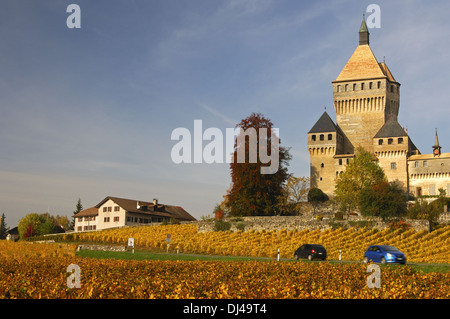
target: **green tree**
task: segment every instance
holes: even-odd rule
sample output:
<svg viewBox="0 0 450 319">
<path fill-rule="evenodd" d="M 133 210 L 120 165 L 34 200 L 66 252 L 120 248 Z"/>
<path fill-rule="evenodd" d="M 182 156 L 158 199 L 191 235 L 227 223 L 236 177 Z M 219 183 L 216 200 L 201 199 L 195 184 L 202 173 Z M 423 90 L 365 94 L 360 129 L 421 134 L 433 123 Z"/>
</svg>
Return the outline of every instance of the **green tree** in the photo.
<svg viewBox="0 0 450 319">
<path fill-rule="evenodd" d="M 319 205 L 327 200 L 328 200 L 328 196 L 320 189 L 315 187 L 310 189 L 307 195 L 308 202 L 309 202 L 312 204 L 313 208 L 313 213 L 315 216 L 316 210 L 316 209 Z"/>
<path fill-rule="evenodd" d="M 291 158 L 288 149 L 279 146 L 279 138 L 272 131 L 273 125 L 271 121 L 258 113 L 252 113 L 250 116 L 242 120 L 236 127 L 240 128 L 245 132 L 252 131 L 255 133 L 250 136 L 241 135 L 236 139 L 233 156 L 234 158 L 233 163 L 230 164 L 232 184 L 231 189 L 226 198 L 227 208 L 231 216 L 237 216 L 274 215 L 279 214 L 279 200 L 283 193 L 283 186 L 289 175 L 287 171 L 287 167 Z M 272 157 L 273 152 L 278 152 L 278 170 L 272 174 L 262 174 L 261 167 L 266 167 L 270 164 L 261 162 L 261 155 L 266 152 L 261 152 L 261 147 L 265 147 Z M 260 135 L 260 129 L 267 129 L 267 136 L 264 141 Z M 239 163 L 238 158 L 239 154 L 245 154 L 245 163 Z M 252 159 L 249 157 L 255 150 L 259 151 L 259 155 Z M 248 143 L 245 140 L 254 141 Z M 275 164 L 271 162 L 270 165 Z"/>
<path fill-rule="evenodd" d="M 364 187 L 361 191 L 359 197 L 359 206 L 361 213 L 365 216 L 375 216 L 380 217 L 384 220 L 405 216 L 407 211 L 407 195 L 397 183 L 393 182 L 389 183 L 386 181 L 378 181 L 380 182 Z"/>
<path fill-rule="evenodd" d="M 414 205 L 411 206 L 408 211 L 408 217 L 414 219 L 419 219 L 428 220 L 429 222 L 430 232 L 433 226 L 433 225 L 437 223 L 438 216 L 443 212 L 445 204 L 448 206 L 449 200 L 446 196 L 445 190 L 440 191 L 439 198 L 429 203 L 426 199 L 420 198 L 416 198 Z"/>
<path fill-rule="evenodd" d="M 1 217 L 0 226 L 0 239 L 5 239 L 6 237 L 6 225 L 5 214 L 3 213 Z"/>
<path fill-rule="evenodd" d="M 38 231 L 39 226 L 43 223 L 45 222 L 44 218 L 38 214 L 36 213 L 31 213 L 26 215 L 26 216 L 19 220 L 18 229 L 20 238 L 25 238 L 30 237 L 36 235 L 40 235 Z"/>
<path fill-rule="evenodd" d="M 79 197 L 78 199 L 75 211 L 73 211 L 73 215 L 70 224 L 68 224 L 67 229 L 69 230 L 73 230 L 75 226 L 75 219 L 74 215 L 75 215 L 83 210 L 83 207 L 81 203 L 81 199 Z"/>
<path fill-rule="evenodd" d="M 361 147 L 358 147 L 354 158 L 347 166 L 344 172 L 336 178 L 335 199 L 339 205 L 341 210 L 347 213 L 347 217 L 352 210 L 359 207 L 360 197 L 361 191 L 366 187 L 383 182 L 387 182 L 387 179 L 381 167 L 376 163 L 372 154 Z"/>
</svg>

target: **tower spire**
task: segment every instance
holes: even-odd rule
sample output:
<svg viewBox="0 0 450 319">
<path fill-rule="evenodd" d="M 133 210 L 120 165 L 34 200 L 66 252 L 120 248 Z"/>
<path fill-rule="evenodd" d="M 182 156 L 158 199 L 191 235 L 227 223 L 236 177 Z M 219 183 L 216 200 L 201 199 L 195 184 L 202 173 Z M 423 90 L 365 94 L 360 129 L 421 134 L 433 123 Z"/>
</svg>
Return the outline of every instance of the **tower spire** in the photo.
<svg viewBox="0 0 450 319">
<path fill-rule="evenodd" d="M 439 144 L 437 129 L 436 127 L 435 141 L 435 145 L 433 147 L 433 156 L 440 156 L 441 154 L 441 146 Z"/>
<path fill-rule="evenodd" d="M 365 44 L 369 45 L 369 33 L 365 19 L 365 15 L 363 12 L 363 18 L 359 31 L 359 45 L 365 45 Z"/>
</svg>

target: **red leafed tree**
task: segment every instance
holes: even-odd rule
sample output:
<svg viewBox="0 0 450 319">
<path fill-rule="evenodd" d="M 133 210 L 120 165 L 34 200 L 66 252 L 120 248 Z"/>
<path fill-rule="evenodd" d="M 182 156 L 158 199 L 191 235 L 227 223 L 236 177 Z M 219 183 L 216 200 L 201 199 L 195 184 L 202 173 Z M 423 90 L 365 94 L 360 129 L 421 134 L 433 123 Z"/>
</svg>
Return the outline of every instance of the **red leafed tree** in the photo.
<svg viewBox="0 0 450 319">
<path fill-rule="evenodd" d="M 280 146 L 279 137 L 272 131 L 273 125 L 271 121 L 259 113 L 253 113 L 235 126 L 242 129 L 245 133 L 250 128 L 254 128 L 256 133 L 256 138 L 248 136 L 244 139 L 237 137 L 234 148 L 233 161 L 230 165 L 232 184 L 231 189 L 227 196 L 227 209 L 231 216 L 241 216 L 278 215 L 279 199 L 283 196 L 283 186 L 289 175 L 287 171 L 287 167 L 291 158 L 288 149 Z M 270 166 L 274 158 L 272 152 L 278 152 L 278 157 L 277 166 L 274 173 L 263 174 L 260 168 Z M 261 153 L 266 153 L 271 159 L 270 163 L 261 161 Z M 238 152 L 245 149 L 245 162 L 239 161 Z M 263 134 L 261 128 L 266 128 L 266 139 L 260 139 L 260 134 Z M 250 155 L 256 146 L 257 153 L 256 159 Z M 261 146 L 266 146 L 261 150 Z"/>
</svg>

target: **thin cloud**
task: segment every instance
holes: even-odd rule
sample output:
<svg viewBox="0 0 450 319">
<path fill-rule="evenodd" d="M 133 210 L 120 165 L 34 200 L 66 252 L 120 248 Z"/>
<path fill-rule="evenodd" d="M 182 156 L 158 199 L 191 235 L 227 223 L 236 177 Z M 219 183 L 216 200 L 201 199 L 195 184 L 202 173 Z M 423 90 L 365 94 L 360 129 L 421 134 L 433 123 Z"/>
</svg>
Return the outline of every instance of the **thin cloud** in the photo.
<svg viewBox="0 0 450 319">
<path fill-rule="evenodd" d="M 235 120 L 224 114 L 207 105 L 203 104 L 200 106 L 205 110 L 214 115 L 218 117 L 228 124 L 232 125 L 233 127 L 240 121 Z"/>
</svg>

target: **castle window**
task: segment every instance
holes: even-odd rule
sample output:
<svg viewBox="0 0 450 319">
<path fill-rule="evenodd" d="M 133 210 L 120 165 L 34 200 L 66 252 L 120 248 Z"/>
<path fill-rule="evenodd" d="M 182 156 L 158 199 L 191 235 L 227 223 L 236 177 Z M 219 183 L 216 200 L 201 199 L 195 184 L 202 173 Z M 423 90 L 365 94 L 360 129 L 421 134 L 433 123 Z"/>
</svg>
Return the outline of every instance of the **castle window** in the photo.
<svg viewBox="0 0 450 319">
<path fill-rule="evenodd" d="M 428 162 L 427 161 L 423 161 L 423 167 L 428 167 Z"/>
<path fill-rule="evenodd" d="M 393 144 L 393 139 L 391 138 L 388 139 L 388 143 L 389 145 Z"/>
<path fill-rule="evenodd" d="M 341 86 L 339 85 L 337 85 L 337 92 L 340 92 L 341 90 Z"/>
<path fill-rule="evenodd" d="M 312 141 L 316 141 L 316 135 L 312 135 L 312 137 L 311 135 Z"/>
<path fill-rule="evenodd" d="M 372 89 L 372 82 L 369 82 L 369 89 Z"/>
<path fill-rule="evenodd" d="M 320 141 L 324 141 L 324 136 L 322 133 L 320 136 Z"/>
<path fill-rule="evenodd" d="M 414 166 L 414 167 L 418 168 L 416 167 L 419 167 L 419 162 L 417 161 L 415 161 Z"/>
<path fill-rule="evenodd" d="M 390 92 L 393 92 L 394 90 L 394 85 L 391 85 L 390 90 Z"/>
<path fill-rule="evenodd" d="M 332 134 L 328 134 L 328 140 L 332 140 Z"/>
<path fill-rule="evenodd" d="M 378 81 L 377 84 L 377 88 L 380 89 L 381 85 L 381 81 Z"/>
<path fill-rule="evenodd" d="M 356 91 L 356 83 L 354 83 L 353 86 L 353 91 Z"/>
<path fill-rule="evenodd" d="M 435 190 L 435 186 L 434 184 L 430 184 L 429 187 L 429 195 L 436 195 Z"/>
<path fill-rule="evenodd" d="M 403 142 L 403 138 L 398 138 L 398 144 L 402 144 Z"/>
<path fill-rule="evenodd" d="M 364 90 L 364 83 L 361 83 L 361 90 Z"/>
<path fill-rule="evenodd" d="M 324 163 L 321 163 L 321 168 L 324 168 Z"/>
<path fill-rule="evenodd" d="M 339 159 L 339 165 L 342 165 L 342 159 Z"/>
<path fill-rule="evenodd" d="M 391 169 L 394 170 L 398 167 L 397 166 L 396 163 L 391 163 Z"/>
<path fill-rule="evenodd" d="M 348 90 L 348 84 L 345 84 L 345 92 L 349 91 Z"/>
<path fill-rule="evenodd" d="M 383 145 L 383 139 L 379 139 L 378 141 L 378 145 Z"/>
</svg>

